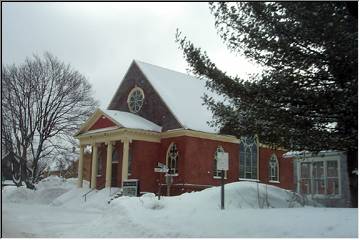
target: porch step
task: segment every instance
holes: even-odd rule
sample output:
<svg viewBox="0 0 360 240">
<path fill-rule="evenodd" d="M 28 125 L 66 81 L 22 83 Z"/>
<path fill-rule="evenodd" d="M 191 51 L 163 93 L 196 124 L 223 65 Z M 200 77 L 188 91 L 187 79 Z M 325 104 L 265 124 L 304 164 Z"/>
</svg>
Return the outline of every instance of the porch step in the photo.
<svg viewBox="0 0 360 240">
<path fill-rule="evenodd" d="M 122 191 L 120 191 L 118 192 L 111 196 L 112 197 L 108 200 L 108 204 L 110 204 L 111 201 L 122 196 L 123 196 L 123 195 Z"/>
</svg>

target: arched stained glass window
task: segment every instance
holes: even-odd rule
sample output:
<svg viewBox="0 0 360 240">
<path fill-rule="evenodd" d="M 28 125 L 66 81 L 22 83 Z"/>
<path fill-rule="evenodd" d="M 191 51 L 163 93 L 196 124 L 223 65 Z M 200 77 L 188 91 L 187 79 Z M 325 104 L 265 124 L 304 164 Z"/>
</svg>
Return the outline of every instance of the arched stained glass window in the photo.
<svg viewBox="0 0 360 240">
<path fill-rule="evenodd" d="M 279 181 L 279 167 L 278 160 L 275 154 L 272 154 L 269 161 L 269 180 L 272 181 Z"/>
<path fill-rule="evenodd" d="M 254 135 L 254 137 L 241 137 L 240 142 L 240 175 L 239 173 L 240 178 L 245 179 L 257 179 L 258 166 L 257 161 L 258 163 L 258 148 L 257 139 Z"/>
<path fill-rule="evenodd" d="M 177 174 L 178 172 L 177 166 L 179 157 L 179 153 L 177 149 L 177 147 L 175 143 L 173 143 L 169 146 L 167 154 L 167 166 L 169 169 L 169 174 Z"/>
</svg>

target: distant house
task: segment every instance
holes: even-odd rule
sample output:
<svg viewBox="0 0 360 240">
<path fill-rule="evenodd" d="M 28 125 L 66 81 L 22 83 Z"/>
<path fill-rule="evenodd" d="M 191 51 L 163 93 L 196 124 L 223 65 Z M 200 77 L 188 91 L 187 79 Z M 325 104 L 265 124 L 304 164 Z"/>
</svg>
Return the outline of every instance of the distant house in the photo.
<svg viewBox="0 0 360 240">
<path fill-rule="evenodd" d="M 57 176 L 66 178 L 70 178 L 77 177 L 78 175 L 78 168 L 79 160 L 75 158 L 67 161 L 63 161 L 61 165 L 60 163 L 56 161 L 51 163 L 44 172 L 43 176 L 45 177 L 52 176 Z M 83 159 L 84 165 L 83 164 L 84 172 L 84 179 L 88 181 L 90 180 L 91 155 L 91 152 L 85 151 L 83 155 Z"/>
<path fill-rule="evenodd" d="M 139 61 L 133 61 L 111 101 L 107 109 L 98 109 L 82 126 L 75 136 L 80 142 L 79 173 L 79 188 L 85 176 L 90 176 L 91 187 L 99 189 L 112 186 L 121 187 L 123 182 L 128 179 L 137 179 L 140 183 L 140 191 L 147 192 L 157 192 L 159 183 L 165 185 L 165 178 L 163 173 L 154 172 L 154 168 L 161 164 L 166 165 L 169 170 L 167 174 L 173 177 L 170 193 L 176 195 L 184 192 L 203 189 L 208 187 L 220 185 L 220 172 L 217 168 L 217 152 L 227 152 L 229 157 L 229 170 L 225 172 L 225 182 L 246 181 L 253 181 L 267 183 L 287 189 L 294 189 L 293 161 L 283 158 L 284 150 L 274 150 L 267 146 L 260 143 L 256 137 L 246 137 L 239 139 L 233 136 L 220 134 L 218 129 L 211 127 L 207 122 L 212 119 L 212 114 L 203 104 L 202 97 L 204 93 L 212 94 L 206 89 L 204 81 L 188 75 Z M 91 166 L 87 165 L 84 149 L 90 145 L 92 149 Z M 213 96 L 220 100 L 219 96 Z"/>
</svg>

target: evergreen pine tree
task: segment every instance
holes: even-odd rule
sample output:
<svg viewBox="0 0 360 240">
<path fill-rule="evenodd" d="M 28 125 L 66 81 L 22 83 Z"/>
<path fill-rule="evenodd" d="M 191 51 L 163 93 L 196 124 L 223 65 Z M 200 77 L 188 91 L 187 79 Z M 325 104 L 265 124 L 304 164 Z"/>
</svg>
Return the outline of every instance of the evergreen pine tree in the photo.
<svg viewBox="0 0 360 240">
<path fill-rule="evenodd" d="M 219 94 L 224 95 L 227 101 L 217 102 L 207 95 L 204 100 L 215 116 L 211 124 L 221 126 L 221 132 L 238 136 L 257 134 L 261 142 L 276 147 L 280 146 L 290 150 L 307 150 L 316 152 L 322 150 L 339 150 L 346 151 L 348 155 L 348 170 L 351 181 L 350 185 L 353 206 L 357 206 L 357 178 L 351 173 L 357 166 L 357 65 L 357 2 L 248 2 L 222 3 L 210 3 L 210 9 L 215 19 L 215 25 L 221 38 L 233 52 L 244 55 L 261 66 L 264 70 L 257 75 L 244 79 L 229 76 L 215 65 L 201 48 L 195 46 L 178 31 L 176 38 L 192 71 L 198 76 L 206 78 L 208 87 Z"/>
</svg>

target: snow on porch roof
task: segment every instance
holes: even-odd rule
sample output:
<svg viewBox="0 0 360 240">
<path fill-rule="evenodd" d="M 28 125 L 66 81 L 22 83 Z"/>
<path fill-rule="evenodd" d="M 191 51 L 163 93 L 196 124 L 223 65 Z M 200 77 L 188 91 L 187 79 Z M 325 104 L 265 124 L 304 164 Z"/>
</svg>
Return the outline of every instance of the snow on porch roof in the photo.
<svg viewBox="0 0 360 240">
<path fill-rule="evenodd" d="M 150 131 L 161 132 L 162 129 L 163 128 L 150 121 L 132 113 L 114 110 L 106 110 L 98 108 L 87 121 L 83 124 L 78 132 L 73 136 L 85 135 L 93 133 L 106 131 L 113 130 L 120 128 L 125 128 L 138 129 Z M 118 126 L 114 126 L 91 130 L 87 130 L 103 115 L 108 118 Z"/>
<path fill-rule="evenodd" d="M 132 113 L 114 110 L 105 110 L 101 109 L 102 112 L 113 120 L 120 125 L 126 128 L 140 129 L 145 130 L 160 132 L 162 128 L 154 123 L 137 115 Z"/>
<path fill-rule="evenodd" d="M 223 101 L 222 97 L 211 92 L 205 87 L 205 80 L 199 79 L 193 76 L 150 64 L 135 60 L 135 62 L 168 107 L 185 129 L 189 129 L 213 133 L 218 133 L 218 129 L 209 126 L 207 122 L 212 120 L 212 112 L 203 104 L 204 102 L 202 98 L 205 93 L 216 100 Z"/>
</svg>

